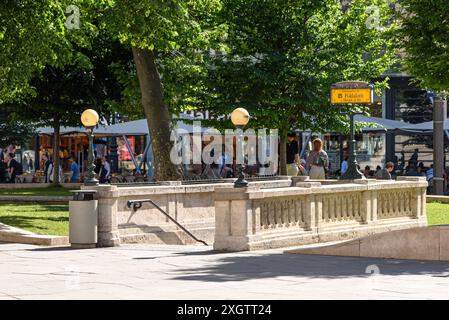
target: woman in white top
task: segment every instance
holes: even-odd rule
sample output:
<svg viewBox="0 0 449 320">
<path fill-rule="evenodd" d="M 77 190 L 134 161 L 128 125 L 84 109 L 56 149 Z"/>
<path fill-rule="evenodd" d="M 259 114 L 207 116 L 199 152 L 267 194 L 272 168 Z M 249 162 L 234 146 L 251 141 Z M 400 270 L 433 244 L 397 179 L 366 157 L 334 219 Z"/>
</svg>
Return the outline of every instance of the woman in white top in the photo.
<svg viewBox="0 0 449 320">
<path fill-rule="evenodd" d="M 308 168 L 310 179 L 317 180 L 322 180 L 326 179 L 326 172 L 329 165 L 329 161 L 327 153 L 323 149 L 323 143 L 321 139 L 318 138 L 313 141 L 313 149 L 307 158 L 306 165 L 307 170 Z"/>
</svg>

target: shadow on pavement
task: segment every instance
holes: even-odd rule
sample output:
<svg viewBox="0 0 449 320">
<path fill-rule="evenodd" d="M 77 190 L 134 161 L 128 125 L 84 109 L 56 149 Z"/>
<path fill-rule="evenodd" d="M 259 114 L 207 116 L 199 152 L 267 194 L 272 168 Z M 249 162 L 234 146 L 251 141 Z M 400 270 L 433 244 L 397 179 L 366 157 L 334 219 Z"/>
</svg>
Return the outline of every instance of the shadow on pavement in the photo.
<svg viewBox="0 0 449 320">
<path fill-rule="evenodd" d="M 326 278 L 330 279 L 352 277 L 366 278 L 372 275 L 373 265 L 381 275 L 395 276 L 400 275 L 426 275 L 436 277 L 444 277 L 449 276 L 449 262 L 429 262 L 402 260 L 388 260 L 350 257 L 318 256 L 294 254 L 271 254 L 250 256 L 237 254 L 233 256 L 227 256 L 211 262 L 202 267 L 186 268 L 178 271 L 184 274 L 173 279 L 176 280 L 184 280 L 218 282 L 237 281 L 257 279 L 283 277 L 290 276 L 310 278 Z"/>
</svg>

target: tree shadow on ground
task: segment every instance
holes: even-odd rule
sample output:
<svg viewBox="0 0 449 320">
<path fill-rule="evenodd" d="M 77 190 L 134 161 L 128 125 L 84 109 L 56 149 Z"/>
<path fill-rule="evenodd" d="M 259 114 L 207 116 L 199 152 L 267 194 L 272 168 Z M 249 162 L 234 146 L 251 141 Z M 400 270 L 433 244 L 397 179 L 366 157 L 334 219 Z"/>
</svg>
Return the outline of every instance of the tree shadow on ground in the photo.
<svg viewBox="0 0 449 320">
<path fill-rule="evenodd" d="M 426 275 L 434 277 L 449 277 L 449 262 L 428 262 L 408 260 L 392 260 L 350 257 L 306 255 L 282 253 L 270 254 L 244 255 L 237 253 L 231 256 L 228 254 L 217 261 L 212 262 L 202 267 L 185 268 L 178 271 L 183 274 L 172 279 L 177 280 L 216 282 L 227 282 L 269 278 L 286 277 L 322 278 L 332 279 L 352 277 L 366 278 L 372 275 L 372 270 L 378 268 L 381 275 L 395 276 L 402 275 Z"/>
</svg>

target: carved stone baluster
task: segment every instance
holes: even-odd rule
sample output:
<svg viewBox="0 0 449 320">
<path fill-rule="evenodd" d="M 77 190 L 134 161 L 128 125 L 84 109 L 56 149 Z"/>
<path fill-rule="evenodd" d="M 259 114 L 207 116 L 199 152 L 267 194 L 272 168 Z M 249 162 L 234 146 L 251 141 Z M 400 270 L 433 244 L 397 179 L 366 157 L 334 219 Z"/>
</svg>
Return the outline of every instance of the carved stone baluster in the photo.
<svg viewBox="0 0 449 320">
<path fill-rule="evenodd" d="M 284 227 L 288 227 L 288 204 L 289 200 L 287 199 L 281 201 L 281 225 Z"/>
<path fill-rule="evenodd" d="M 327 222 L 329 221 L 329 213 L 332 209 L 332 203 L 326 194 L 323 196 L 322 197 L 322 209 L 323 209 L 321 213 L 322 213 L 322 221 Z"/>
<path fill-rule="evenodd" d="M 401 196 L 401 192 L 400 192 L 395 191 L 391 193 L 391 197 L 393 202 L 394 212 L 394 217 L 400 217 L 399 204 L 399 197 Z M 403 193 L 402 196 L 404 196 Z"/>
<path fill-rule="evenodd" d="M 406 214 L 406 209 L 404 204 L 405 198 L 405 193 L 401 193 L 399 197 L 399 211 L 401 216 L 405 216 Z"/>
<path fill-rule="evenodd" d="M 260 215 L 261 215 L 260 219 L 260 223 L 261 229 L 266 229 L 267 227 L 267 206 L 265 201 L 261 201 L 260 204 Z"/>
<path fill-rule="evenodd" d="M 282 226 L 282 205 L 281 201 L 275 201 L 275 225 L 274 223 L 275 228 Z"/>
<path fill-rule="evenodd" d="M 346 194 L 345 196 L 347 199 L 348 204 L 347 209 L 348 213 L 347 213 L 351 220 L 353 219 L 354 203 L 353 195 L 351 194 Z"/>
<path fill-rule="evenodd" d="M 271 200 L 270 202 L 269 200 L 268 220 L 268 228 L 271 229 L 275 227 L 275 209 L 276 211 L 275 205 L 275 201 Z"/>
<path fill-rule="evenodd" d="M 359 221 L 360 221 L 360 199 L 359 194 L 355 195 L 354 196 L 354 220 Z"/>
<path fill-rule="evenodd" d="M 299 224 L 301 224 L 301 206 L 301 201 L 299 200 L 297 201 L 295 201 L 295 206 L 294 217 L 295 221 Z"/>
<path fill-rule="evenodd" d="M 299 206 L 298 207 L 299 211 L 297 214 L 298 218 L 298 222 L 301 227 L 305 227 L 306 217 L 306 200 L 303 196 L 299 202 Z"/>
<path fill-rule="evenodd" d="M 405 197 L 407 202 L 406 213 L 405 215 L 407 216 L 411 216 L 413 215 L 412 204 L 412 195 L 410 191 L 409 191 L 407 192 L 406 193 L 406 197 Z"/>
<path fill-rule="evenodd" d="M 288 226 L 293 226 L 295 223 L 295 202 L 297 202 L 293 199 L 291 199 L 287 202 L 288 208 L 288 213 L 287 211 L 288 219 Z"/>
<path fill-rule="evenodd" d="M 382 218 L 382 214 L 383 200 L 383 193 L 379 191 L 377 191 L 377 218 L 380 219 Z"/>
<path fill-rule="evenodd" d="M 342 196 L 342 209 L 342 220 L 348 220 L 349 216 L 348 207 L 348 198 L 344 196 Z"/>
</svg>

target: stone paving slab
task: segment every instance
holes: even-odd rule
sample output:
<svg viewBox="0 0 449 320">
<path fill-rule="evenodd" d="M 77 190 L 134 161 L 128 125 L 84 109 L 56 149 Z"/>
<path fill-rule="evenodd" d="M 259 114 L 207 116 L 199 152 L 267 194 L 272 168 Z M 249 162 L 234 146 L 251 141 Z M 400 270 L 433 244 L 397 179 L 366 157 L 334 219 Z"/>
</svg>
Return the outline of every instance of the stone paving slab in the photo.
<svg viewBox="0 0 449 320">
<path fill-rule="evenodd" d="M 80 250 L 73 250 L 68 247 L 50 248 L 29 245 L 0 243 L 0 299 L 210 299 L 422 299 L 449 299 L 449 263 L 319 256 L 283 254 L 282 250 L 232 253 L 214 253 L 211 247 L 197 246 L 138 245 Z"/>
</svg>

